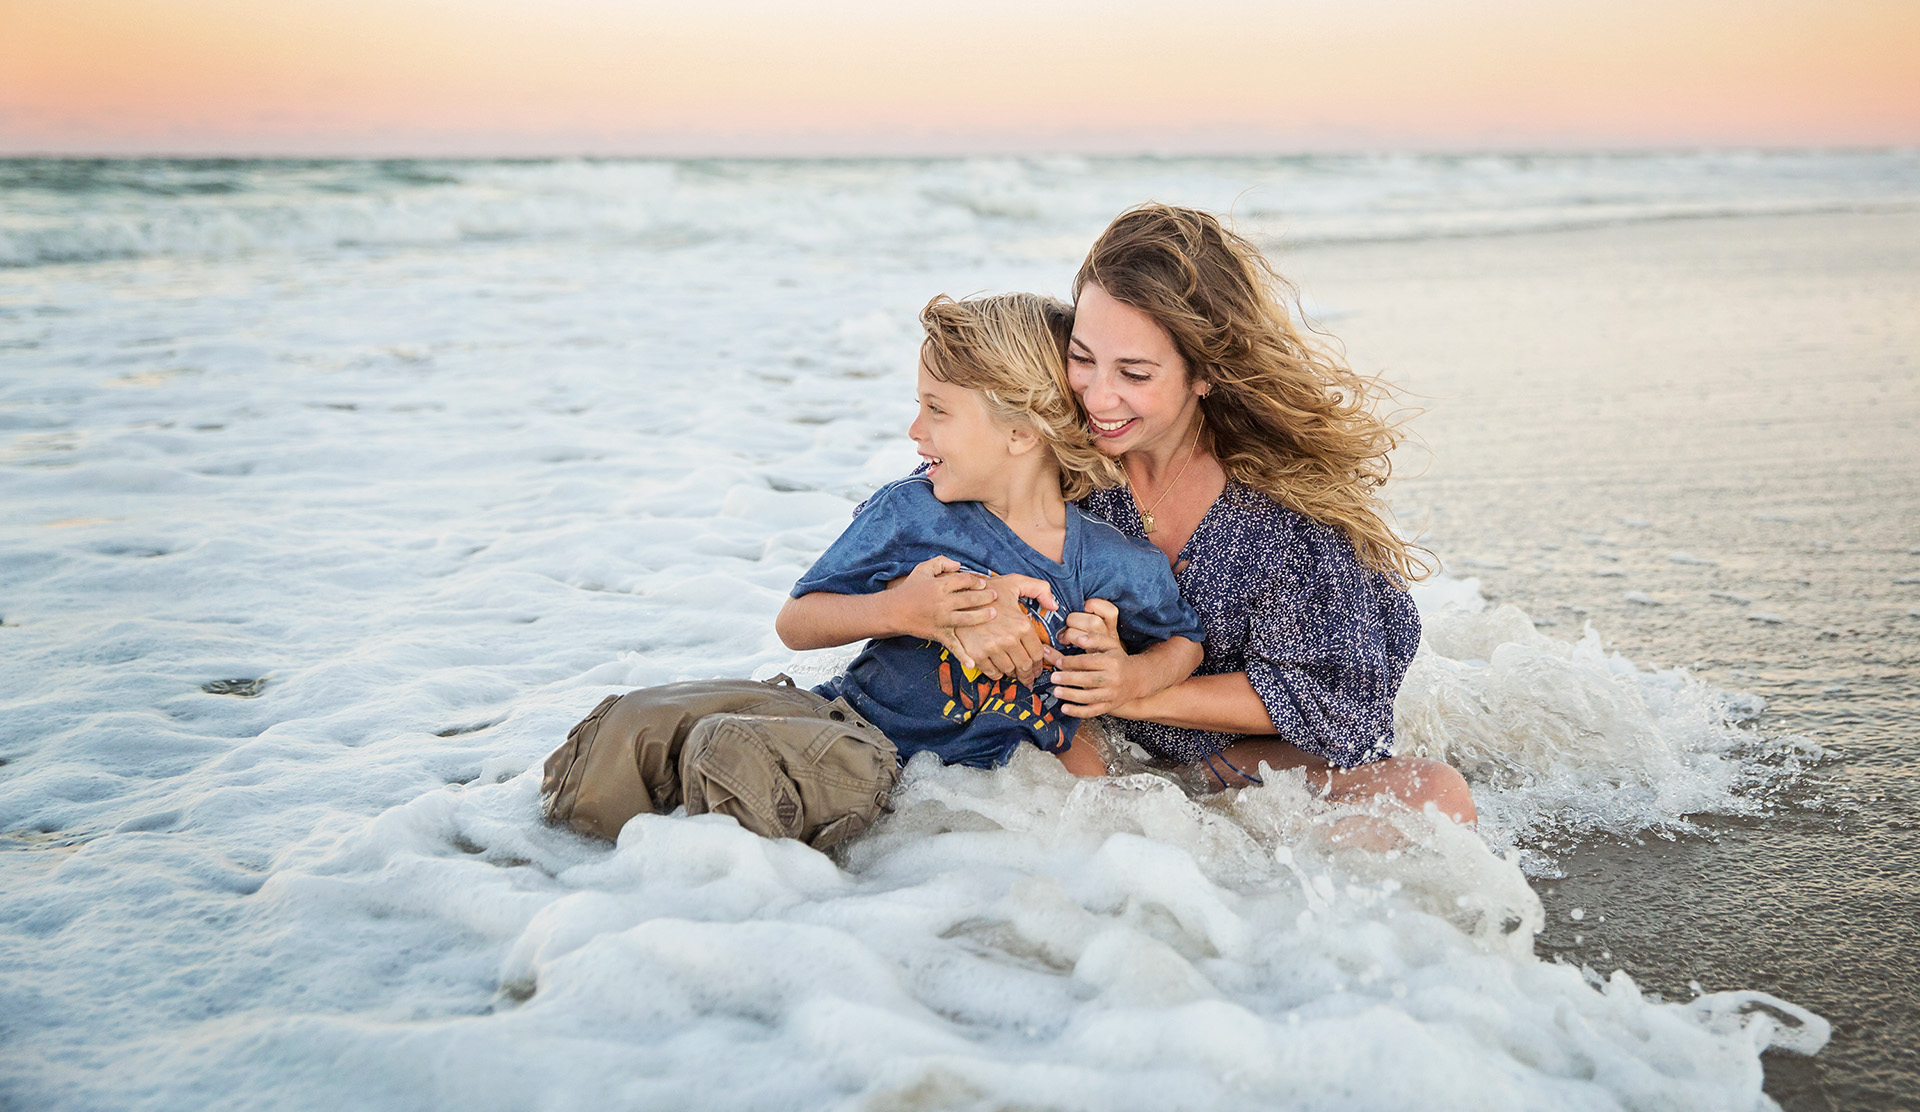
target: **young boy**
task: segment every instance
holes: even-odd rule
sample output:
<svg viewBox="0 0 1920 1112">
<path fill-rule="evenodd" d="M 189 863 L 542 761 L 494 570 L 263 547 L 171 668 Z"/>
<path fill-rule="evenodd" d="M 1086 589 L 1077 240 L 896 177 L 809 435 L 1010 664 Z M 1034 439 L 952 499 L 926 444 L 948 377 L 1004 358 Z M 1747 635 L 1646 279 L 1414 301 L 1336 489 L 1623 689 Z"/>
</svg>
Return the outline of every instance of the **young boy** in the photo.
<svg viewBox="0 0 1920 1112">
<path fill-rule="evenodd" d="M 612 838 L 631 815 L 686 803 L 689 813 L 719 810 L 764 835 L 799 837 L 822 849 L 865 829 L 883 805 L 901 761 L 928 750 L 945 762 L 988 767 L 1004 763 L 1023 741 L 1060 756 L 1081 775 L 1103 772 L 1096 753 L 1073 747 L 1078 722 L 1052 693 L 1052 672 L 991 680 L 962 655 L 953 629 L 959 612 L 988 601 L 980 575 L 1020 575 L 1044 585 L 1050 606 L 1028 605 L 1056 664 L 1079 651 L 1065 634 L 1065 614 L 1093 608 L 1109 620 L 1153 691 L 1184 679 L 1200 661 L 1202 628 L 1159 551 L 1081 513 L 1067 502 L 1113 479 L 1113 464 L 1096 450 L 1063 373 L 1071 310 L 1050 298 L 1015 294 L 958 301 L 936 297 L 920 316 L 927 334 L 918 375 L 919 414 L 908 430 L 927 465 L 923 472 L 881 488 L 795 587 L 775 626 L 791 649 L 821 648 L 873 637 L 845 673 L 810 692 L 753 681 L 706 681 L 647 689 L 604 701 L 548 760 L 544 793 L 547 815 L 585 832 Z"/>
</svg>

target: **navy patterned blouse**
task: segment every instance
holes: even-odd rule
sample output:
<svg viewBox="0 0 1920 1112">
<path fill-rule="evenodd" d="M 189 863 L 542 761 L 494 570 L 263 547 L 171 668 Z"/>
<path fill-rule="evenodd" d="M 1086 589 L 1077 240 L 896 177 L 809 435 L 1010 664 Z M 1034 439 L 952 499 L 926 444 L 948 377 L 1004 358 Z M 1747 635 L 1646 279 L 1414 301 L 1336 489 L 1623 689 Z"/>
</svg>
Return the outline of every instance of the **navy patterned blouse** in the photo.
<svg viewBox="0 0 1920 1112">
<path fill-rule="evenodd" d="M 1419 642 L 1420 620 L 1410 596 L 1386 575 L 1366 566 L 1340 530 L 1309 518 L 1231 479 L 1221 497 L 1210 507 L 1176 562 L 1181 593 L 1199 614 L 1207 632 L 1203 661 L 1194 675 L 1245 672 L 1268 711 L 1281 739 L 1347 769 L 1391 755 L 1393 699 Z M 1148 722 L 1127 722 L 1127 737 L 1161 756 L 1185 762 L 1200 760 L 1241 739 L 1239 735 L 1174 727 Z M 1079 502 L 1082 509 L 1134 538 L 1146 536 L 1130 491 L 1123 487 L 1095 492 Z"/>
</svg>

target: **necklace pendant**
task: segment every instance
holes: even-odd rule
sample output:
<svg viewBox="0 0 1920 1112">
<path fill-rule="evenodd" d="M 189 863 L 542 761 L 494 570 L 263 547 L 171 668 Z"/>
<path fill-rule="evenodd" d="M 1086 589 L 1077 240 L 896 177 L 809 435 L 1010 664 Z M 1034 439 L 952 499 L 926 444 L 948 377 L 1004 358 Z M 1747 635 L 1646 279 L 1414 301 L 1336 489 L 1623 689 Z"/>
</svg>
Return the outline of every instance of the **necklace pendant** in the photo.
<svg viewBox="0 0 1920 1112">
<path fill-rule="evenodd" d="M 1155 521 L 1152 512 L 1141 511 L 1141 517 L 1144 533 L 1151 534 L 1155 528 Z"/>
</svg>

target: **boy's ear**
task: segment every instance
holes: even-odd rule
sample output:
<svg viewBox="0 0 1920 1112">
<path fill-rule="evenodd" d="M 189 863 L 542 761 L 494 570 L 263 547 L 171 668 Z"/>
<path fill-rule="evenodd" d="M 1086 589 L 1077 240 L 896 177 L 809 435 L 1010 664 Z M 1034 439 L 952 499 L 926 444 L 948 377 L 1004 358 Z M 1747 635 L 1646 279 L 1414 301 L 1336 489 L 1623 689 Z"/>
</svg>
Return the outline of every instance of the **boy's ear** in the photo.
<svg viewBox="0 0 1920 1112">
<path fill-rule="evenodd" d="M 1017 424 L 1007 429 L 1008 445 L 1010 455 L 1019 456 L 1033 450 L 1041 444 L 1040 439 L 1032 429 L 1024 424 Z"/>
</svg>

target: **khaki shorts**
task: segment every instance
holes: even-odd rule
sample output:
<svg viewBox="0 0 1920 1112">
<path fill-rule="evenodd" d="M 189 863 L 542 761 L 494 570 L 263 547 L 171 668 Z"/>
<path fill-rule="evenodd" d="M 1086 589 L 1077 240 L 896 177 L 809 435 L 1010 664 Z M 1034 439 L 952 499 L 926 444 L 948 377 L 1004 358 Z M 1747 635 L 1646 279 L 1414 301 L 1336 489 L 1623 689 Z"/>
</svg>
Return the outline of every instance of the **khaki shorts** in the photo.
<svg viewBox="0 0 1920 1112">
<path fill-rule="evenodd" d="M 627 821 L 639 813 L 667 813 L 684 802 L 689 815 L 712 812 L 730 815 L 748 830 L 767 837 L 800 839 L 823 850 L 863 832 L 879 815 L 899 772 L 895 745 L 841 700 L 829 701 L 781 676 L 772 681 L 718 680 L 677 683 L 607 697 L 573 729 L 545 763 L 542 794 L 544 815 L 581 833 L 613 840 Z"/>
</svg>

